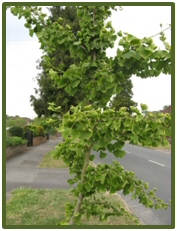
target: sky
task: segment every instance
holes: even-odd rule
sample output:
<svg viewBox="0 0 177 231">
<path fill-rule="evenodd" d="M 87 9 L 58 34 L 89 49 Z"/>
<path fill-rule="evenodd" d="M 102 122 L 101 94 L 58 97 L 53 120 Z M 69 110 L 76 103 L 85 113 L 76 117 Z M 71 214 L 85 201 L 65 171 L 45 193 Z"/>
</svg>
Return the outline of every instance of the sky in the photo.
<svg viewBox="0 0 177 231">
<path fill-rule="evenodd" d="M 18 17 L 12 15 L 9 10 L 7 10 L 6 23 L 6 114 L 13 116 L 17 115 L 24 117 L 33 118 L 37 116 L 30 104 L 30 95 L 35 95 L 34 88 L 38 87 L 35 78 L 39 72 L 36 67 L 37 65 L 36 61 L 41 58 L 42 52 L 39 48 L 40 46 L 36 37 L 30 38 L 28 29 L 24 27 L 25 20 L 22 19 L 18 20 Z M 122 30 L 123 32 L 127 32 L 140 38 L 152 36 L 160 32 L 160 23 L 162 23 L 165 30 L 171 22 L 171 7 L 167 6 L 124 6 L 122 11 L 113 12 L 111 18 L 112 24 L 116 31 Z M 164 105 L 171 105 L 171 76 L 167 75 L 161 75 L 157 77 L 142 79 L 132 75 L 133 91 L 133 100 L 139 104 L 142 103 L 147 104 L 150 111 L 154 111 L 161 110 Z M 118 42 L 115 42 L 115 49 L 109 49 L 107 52 L 108 56 L 114 56 L 116 53 Z M 167 30 L 165 33 L 169 44 L 171 40 L 171 31 Z M 153 39 L 159 47 L 163 48 L 158 36 Z"/>
</svg>

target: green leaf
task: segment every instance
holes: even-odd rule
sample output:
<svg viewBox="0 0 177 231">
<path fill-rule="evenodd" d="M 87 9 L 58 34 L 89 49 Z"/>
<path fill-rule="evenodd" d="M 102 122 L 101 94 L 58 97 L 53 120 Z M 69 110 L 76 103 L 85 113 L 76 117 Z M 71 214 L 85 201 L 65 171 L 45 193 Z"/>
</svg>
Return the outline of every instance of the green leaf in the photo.
<svg viewBox="0 0 177 231">
<path fill-rule="evenodd" d="M 44 27 L 38 24 L 34 27 L 34 32 L 36 33 L 37 32 L 41 32 L 43 28 Z"/>
<path fill-rule="evenodd" d="M 96 155 L 90 155 L 90 156 L 89 160 L 92 161 L 94 160 L 95 156 Z"/>
<path fill-rule="evenodd" d="M 91 185 L 87 184 L 84 185 L 84 186 L 87 192 L 90 192 L 91 190 Z"/>
<path fill-rule="evenodd" d="M 115 143 L 114 142 L 114 147 L 115 151 L 117 149 L 122 149 L 125 143 L 126 142 L 118 141 Z"/>
<path fill-rule="evenodd" d="M 148 106 L 145 104 L 140 104 L 142 111 L 147 111 L 148 110 Z"/>
<path fill-rule="evenodd" d="M 63 137 L 68 137 L 70 135 L 71 129 L 70 128 L 66 128 L 62 130 L 62 133 Z M 60 128 L 59 131 L 61 131 Z"/>
<path fill-rule="evenodd" d="M 68 83 L 68 79 L 64 78 L 61 78 L 58 83 L 58 87 L 61 88 L 62 88 Z M 58 75 L 57 74 L 57 76 L 58 76 Z"/>
<path fill-rule="evenodd" d="M 31 28 L 31 24 L 27 23 L 26 23 L 23 25 L 27 28 Z"/>
<path fill-rule="evenodd" d="M 126 38 L 127 43 L 128 42 L 132 42 L 130 41 L 137 39 L 136 37 L 130 34 L 128 34 Z"/>
<path fill-rule="evenodd" d="M 133 142 L 133 144 L 138 144 L 139 138 L 137 135 L 133 135 L 131 138 L 131 139 Z"/>
<path fill-rule="evenodd" d="M 43 33 L 41 32 L 37 32 L 35 33 L 39 40 L 43 35 Z"/>
<path fill-rule="evenodd" d="M 80 138 L 80 139 L 89 140 L 92 135 L 92 132 L 88 131 L 89 130 L 86 130 L 82 131 L 81 135 L 82 134 Z"/>
<path fill-rule="evenodd" d="M 169 145 L 169 141 L 165 138 L 163 138 L 162 141 L 162 146 L 166 146 Z"/>
<path fill-rule="evenodd" d="M 114 75 L 110 75 L 107 79 L 108 82 L 114 82 L 115 78 L 115 76 Z"/>
<path fill-rule="evenodd" d="M 107 174 L 104 174 L 100 173 L 102 174 L 98 173 L 93 177 L 95 177 L 95 181 L 98 181 L 102 184 L 104 184 L 105 179 L 106 175 Z"/>
<path fill-rule="evenodd" d="M 123 34 L 122 31 L 120 31 L 116 34 L 120 37 L 122 37 Z"/>
<path fill-rule="evenodd" d="M 34 33 L 33 29 L 31 29 L 29 30 L 29 34 L 32 38 Z"/>
<path fill-rule="evenodd" d="M 159 58 L 157 59 L 166 58 L 164 57 L 168 56 L 168 52 L 164 50 L 157 50 L 159 51 L 155 51 L 154 54 L 154 58 Z"/>
<path fill-rule="evenodd" d="M 72 82 L 72 87 L 74 88 L 78 86 L 80 82 L 80 80 L 76 80 Z"/>
<path fill-rule="evenodd" d="M 73 45 L 77 45 L 77 46 L 81 44 L 81 43 L 80 39 L 79 41 L 73 43 Z"/>
<path fill-rule="evenodd" d="M 105 140 L 100 138 L 98 141 L 98 145 L 101 147 L 105 147 Z"/>
<path fill-rule="evenodd" d="M 151 49 L 146 47 L 140 46 L 139 49 L 139 54 L 145 59 L 149 58 L 149 56 L 153 54 L 153 50 L 151 50 Z"/>
<path fill-rule="evenodd" d="M 127 184 L 126 184 L 123 190 L 123 194 L 126 195 L 130 193 L 133 186 L 133 185 L 129 183 Z"/>
<path fill-rule="evenodd" d="M 80 8 L 78 9 L 77 10 L 77 14 L 81 19 L 84 15 L 84 11 Z"/>
<path fill-rule="evenodd" d="M 70 135 L 73 140 L 76 140 L 80 135 L 80 131 L 72 129 L 71 128 L 71 132 Z"/>
<path fill-rule="evenodd" d="M 118 44 L 118 45 L 123 46 L 126 44 L 125 40 L 123 39 L 121 39 Z"/>
<path fill-rule="evenodd" d="M 117 130 L 115 131 L 119 130 L 119 129 L 121 125 L 121 121 L 119 120 L 117 121 L 113 121 L 110 127 L 112 131 L 113 130 Z"/>
<path fill-rule="evenodd" d="M 115 92 L 114 93 L 118 94 L 122 91 L 122 87 L 121 87 L 117 85 L 117 87 L 115 84 Z"/>
<path fill-rule="evenodd" d="M 107 145 L 107 148 L 109 152 L 112 152 L 114 149 L 114 144 L 111 144 L 111 143 Z"/>
<path fill-rule="evenodd" d="M 87 68 L 91 66 L 93 66 L 97 65 L 95 64 L 90 65 L 92 64 L 89 62 L 84 62 L 82 66 L 83 68 Z"/>
<path fill-rule="evenodd" d="M 111 28 L 112 26 L 112 22 L 110 21 L 108 21 L 105 27 L 106 28 Z"/>
<path fill-rule="evenodd" d="M 18 16 L 18 9 L 15 7 L 11 7 L 10 9 L 12 14 L 16 16 L 17 14 Z"/>
<path fill-rule="evenodd" d="M 137 114 L 140 114 L 140 111 L 138 110 L 139 109 L 133 106 L 130 106 L 130 107 L 132 111 L 133 112 Z"/>
<path fill-rule="evenodd" d="M 133 55 L 133 58 L 137 59 L 135 60 L 140 60 L 141 58 L 140 54 L 137 52 L 136 51 Z"/>
<path fill-rule="evenodd" d="M 115 187 L 111 186 L 110 189 L 110 193 L 113 194 L 117 192 L 117 189 Z"/>
<path fill-rule="evenodd" d="M 117 158 L 121 158 L 127 153 L 125 151 L 121 150 L 114 150 L 113 152 L 114 156 L 116 156 Z"/>
<path fill-rule="evenodd" d="M 130 45 L 135 46 L 139 46 L 141 41 L 140 39 L 135 38 L 131 40 Z"/>
<path fill-rule="evenodd" d="M 138 114 L 140 115 L 137 115 L 135 121 L 138 122 L 144 119 L 144 116 L 142 114 Z"/>
<path fill-rule="evenodd" d="M 55 80 L 53 79 L 58 78 L 58 76 L 57 72 L 52 69 L 50 69 L 49 72 L 49 74 L 52 80 Z"/>
<path fill-rule="evenodd" d="M 135 52 L 136 51 L 131 51 L 131 50 L 123 54 L 122 55 L 123 58 L 128 59 L 133 56 L 134 56 Z"/>
<path fill-rule="evenodd" d="M 100 152 L 100 158 L 102 159 L 106 157 L 107 155 L 107 154 L 101 151 Z"/>
<path fill-rule="evenodd" d="M 155 209 L 157 210 L 162 207 L 161 206 L 161 205 L 156 203 L 155 205 Z"/>
</svg>

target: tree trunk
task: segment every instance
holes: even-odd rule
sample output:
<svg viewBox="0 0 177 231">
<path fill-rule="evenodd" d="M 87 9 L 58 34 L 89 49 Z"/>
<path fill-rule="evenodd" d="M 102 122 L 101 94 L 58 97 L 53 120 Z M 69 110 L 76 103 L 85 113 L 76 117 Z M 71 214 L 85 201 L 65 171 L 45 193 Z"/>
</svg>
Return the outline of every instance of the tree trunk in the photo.
<svg viewBox="0 0 177 231">
<path fill-rule="evenodd" d="M 77 214 L 81 213 L 80 212 L 81 206 L 83 199 L 84 195 L 83 193 L 79 193 L 79 194 L 75 208 L 73 215 L 70 220 L 70 225 L 74 225 L 76 221 L 77 217 L 76 219 Z M 83 184 L 85 180 L 86 171 L 89 164 L 90 153 L 93 146 L 93 144 L 91 144 L 87 149 L 85 156 L 84 165 L 82 171 L 81 179 L 80 183 Z"/>
</svg>

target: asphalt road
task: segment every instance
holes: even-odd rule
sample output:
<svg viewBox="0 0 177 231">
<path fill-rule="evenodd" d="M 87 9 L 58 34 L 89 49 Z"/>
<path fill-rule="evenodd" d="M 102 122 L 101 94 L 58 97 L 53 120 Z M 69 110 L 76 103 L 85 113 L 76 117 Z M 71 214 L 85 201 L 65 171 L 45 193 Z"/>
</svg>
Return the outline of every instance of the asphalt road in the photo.
<svg viewBox="0 0 177 231">
<path fill-rule="evenodd" d="M 101 159 L 99 157 L 99 153 L 93 153 L 97 155 L 94 160 L 95 164 L 104 163 L 111 164 L 113 160 L 120 162 L 124 166 L 125 170 L 134 171 L 139 179 L 149 183 L 149 188 L 152 189 L 155 187 L 158 189 L 156 194 L 167 203 L 168 203 L 171 198 L 171 155 L 162 151 L 151 150 L 151 149 L 141 147 L 128 144 L 125 144 L 123 149 L 126 151 L 126 155 L 122 158 L 117 158 L 112 154 L 108 152 L 107 158 Z M 147 225 L 171 225 L 171 208 L 164 210 L 147 209 L 143 205 L 139 204 L 138 200 L 131 200 L 131 195 L 124 196 L 122 193 L 119 193 L 128 204 L 131 210 Z"/>
</svg>

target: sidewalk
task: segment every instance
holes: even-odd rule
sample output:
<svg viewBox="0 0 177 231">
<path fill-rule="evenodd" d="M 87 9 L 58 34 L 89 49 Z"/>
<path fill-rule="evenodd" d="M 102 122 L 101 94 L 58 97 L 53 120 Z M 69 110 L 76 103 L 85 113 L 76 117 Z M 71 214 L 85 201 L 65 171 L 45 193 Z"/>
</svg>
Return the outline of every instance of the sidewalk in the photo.
<svg viewBox="0 0 177 231">
<path fill-rule="evenodd" d="M 6 161 L 6 199 L 9 199 L 11 195 L 10 193 L 13 189 L 21 187 L 27 187 L 39 189 L 52 189 L 56 188 L 61 189 L 69 189 L 70 187 L 66 181 L 72 177 L 69 174 L 69 169 L 54 169 L 40 168 L 38 167 L 43 158 L 49 151 L 54 149 L 56 145 L 62 141 L 62 138 L 59 138 L 52 140 L 47 141 L 47 142 L 35 147 L 30 147 L 25 153 L 17 155 L 11 158 Z"/>
</svg>

